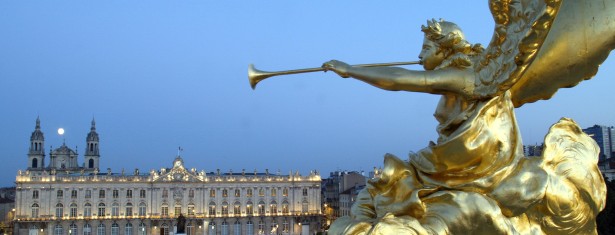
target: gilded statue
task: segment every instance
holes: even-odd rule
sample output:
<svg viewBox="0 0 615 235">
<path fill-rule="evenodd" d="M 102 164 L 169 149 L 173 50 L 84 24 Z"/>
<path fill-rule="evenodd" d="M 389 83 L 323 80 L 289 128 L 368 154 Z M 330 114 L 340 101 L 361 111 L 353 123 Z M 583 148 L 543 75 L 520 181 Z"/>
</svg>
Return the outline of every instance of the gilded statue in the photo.
<svg viewBox="0 0 615 235">
<path fill-rule="evenodd" d="M 459 25 L 443 20 L 430 20 L 421 28 L 424 38 L 419 60 L 425 71 L 416 71 L 398 67 L 376 66 L 354 66 L 335 60 L 324 63 L 321 71 L 332 71 L 344 78 L 353 78 L 385 90 L 431 93 L 441 96 L 434 115 L 438 122 L 436 142 L 402 160 L 390 154 L 385 155 L 383 172 L 379 178 L 370 180 L 353 205 L 350 216 L 338 218 L 330 227 L 329 234 L 596 234 L 595 217 L 605 206 L 606 186 L 597 165 L 599 149 L 596 143 L 571 119 L 563 118 L 551 127 L 544 140 L 545 145 L 542 156 L 524 156 L 521 135 L 515 118 L 514 109 L 527 103 L 550 98 L 560 88 L 571 87 L 595 75 L 599 66 L 615 46 L 615 0 L 489 0 L 489 6 L 495 22 L 494 34 L 487 48 L 467 42 Z"/>
</svg>

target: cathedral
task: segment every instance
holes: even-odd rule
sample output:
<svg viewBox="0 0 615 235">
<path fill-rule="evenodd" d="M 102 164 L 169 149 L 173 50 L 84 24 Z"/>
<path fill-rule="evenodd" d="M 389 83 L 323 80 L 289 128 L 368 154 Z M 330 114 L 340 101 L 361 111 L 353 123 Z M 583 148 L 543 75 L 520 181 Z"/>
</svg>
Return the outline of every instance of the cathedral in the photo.
<svg viewBox="0 0 615 235">
<path fill-rule="evenodd" d="M 132 174 L 124 172 L 100 172 L 99 138 L 94 119 L 87 137 L 81 166 L 78 152 L 65 145 L 49 151 L 49 160 L 45 154 L 45 141 L 39 117 L 30 139 L 27 168 L 19 171 L 16 180 L 15 217 L 14 234 L 85 235 L 148 235 L 169 235 L 177 232 L 177 219 L 181 214 L 185 219 L 185 233 L 191 235 L 268 234 L 301 235 L 314 234 L 320 229 L 323 216 L 320 205 L 321 181 L 319 173 L 315 171 L 303 176 L 298 172 L 286 174 L 263 172 L 220 172 L 208 172 L 186 167 L 180 155 L 169 158 L 170 167 L 161 166 L 160 170 L 141 172 L 136 168 Z"/>
</svg>

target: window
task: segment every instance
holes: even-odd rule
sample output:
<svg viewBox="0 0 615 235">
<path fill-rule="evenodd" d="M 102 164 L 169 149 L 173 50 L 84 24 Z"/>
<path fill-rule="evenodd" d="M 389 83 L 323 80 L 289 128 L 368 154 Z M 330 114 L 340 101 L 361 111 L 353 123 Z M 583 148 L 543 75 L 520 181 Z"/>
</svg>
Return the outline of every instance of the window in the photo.
<svg viewBox="0 0 615 235">
<path fill-rule="evenodd" d="M 117 203 L 113 203 L 112 206 L 112 210 L 111 214 L 114 218 L 115 217 L 119 216 L 119 204 Z"/>
<path fill-rule="evenodd" d="M 288 195 L 288 188 L 284 188 L 283 191 L 283 195 L 281 196 L 287 197 Z"/>
<path fill-rule="evenodd" d="M 98 225 L 97 230 L 97 235 L 105 235 L 105 225 L 101 223 L 101 224 Z"/>
<path fill-rule="evenodd" d="M 76 199 L 77 197 L 77 190 L 72 190 L 71 193 L 71 197 L 72 199 Z"/>
<path fill-rule="evenodd" d="M 252 197 L 253 195 L 253 190 L 251 189 L 247 189 L 247 192 L 246 193 L 248 197 Z"/>
<path fill-rule="evenodd" d="M 307 213 L 308 211 L 308 204 L 307 200 L 304 200 L 302 203 L 302 211 L 303 213 Z"/>
<path fill-rule="evenodd" d="M 126 204 L 125 209 L 125 216 L 133 216 L 133 204 L 129 202 L 129 203 Z"/>
<path fill-rule="evenodd" d="M 236 197 L 240 197 L 241 196 L 240 189 L 235 189 L 234 197 L 235 196 Z"/>
<path fill-rule="evenodd" d="M 223 189 L 222 194 L 223 197 L 228 197 L 228 190 L 227 189 Z"/>
<path fill-rule="evenodd" d="M 223 202 L 222 205 L 222 214 L 223 216 L 227 216 L 228 214 L 228 204 L 227 202 Z"/>
<path fill-rule="evenodd" d="M 190 223 L 187 224 L 186 229 L 186 235 L 196 235 L 196 232 L 194 224 L 190 222 Z"/>
<path fill-rule="evenodd" d="M 216 214 L 216 204 L 214 202 L 210 202 L 209 207 L 209 216 L 215 216 Z"/>
<path fill-rule="evenodd" d="M 166 203 L 162 205 L 161 210 L 161 215 L 164 216 L 168 216 L 168 206 Z"/>
<path fill-rule="evenodd" d="M 98 206 L 98 216 L 101 217 L 105 216 L 105 204 L 103 203 L 99 203 Z"/>
<path fill-rule="evenodd" d="M 39 215 L 39 205 L 36 203 L 34 203 L 31 207 L 31 217 L 33 218 L 37 218 Z"/>
<path fill-rule="evenodd" d="M 262 187 L 260 190 L 259 188 L 259 196 L 263 197 L 264 195 L 265 197 L 265 191 Z"/>
<path fill-rule="evenodd" d="M 282 229 L 283 233 L 288 233 L 289 231 L 289 224 L 286 218 L 285 218 L 282 224 Z"/>
<path fill-rule="evenodd" d="M 229 224 L 225 221 L 223 221 L 221 227 L 222 227 L 221 230 L 221 235 L 228 235 L 229 233 L 228 228 L 229 230 L 228 225 Z"/>
<path fill-rule="evenodd" d="M 211 198 L 215 198 L 215 196 L 216 194 L 214 189 L 211 189 L 210 192 L 210 196 Z"/>
<path fill-rule="evenodd" d="M 140 198 L 145 198 L 146 196 L 146 192 L 143 188 L 141 191 L 140 189 L 140 195 L 139 193 L 140 197 L 139 195 Z"/>
<path fill-rule="evenodd" d="M 128 189 L 126 192 L 126 198 L 132 198 L 132 190 Z"/>
<path fill-rule="evenodd" d="M 55 216 L 59 218 L 61 218 L 63 215 L 63 204 L 59 203 L 57 204 L 56 205 L 56 209 Z"/>
<path fill-rule="evenodd" d="M 240 202 L 236 201 L 238 202 L 235 202 L 234 206 L 234 210 L 233 211 L 236 216 L 238 216 L 242 213 L 241 212 Z"/>
<path fill-rule="evenodd" d="M 174 211 L 174 215 L 177 216 L 179 216 L 181 213 L 182 206 L 180 205 L 175 205 Z"/>
<path fill-rule="evenodd" d="M 274 188 L 272 188 L 271 191 L 271 196 L 273 197 L 277 196 L 277 190 Z"/>
<path fill-rule="evenodd" d="M 87 224 L 85 224 L 83 228 L 83 235 L 92 235 L 92 230 L 91 225 Z"/>
<path fill-rule="evenodd" d="M 85 193 L 85 198 L 91 198 L 91 190 L 86 190 Z"/>
<path fill-rule="evenodd" d="M 162 197 L 164 198 L 168 198 L 168 190 L 166 189 L 164 189 L 162 193 Z"/>
<path fill-rule="evenodd" d="M 32 198 L 34 199 L 38 199 L 39 197 L 39 191 L 38 190 L 34 190 L 32 193 Z"/>
<path fill-rule="evenodd" d="M 195 210 L 194 207 L 195 209 L 194 203 L 193 205 L 192 203 L 188 205 L 188 209 L 187 213 L 189 216 L 193 216 L 195 214 Z"/>
<path fill-rule="evenodd" d="M 194 191 L 195 190 L 191 189 L 189 191 L 189 198 L 194 198 Z"/>
<path fill-rule="evenodd" d="M 209 233 L 207 234 L 212 235 L 216 235 L 216 224 L 213 222 L 211 222 L 209 226 Z"/>
<path fill-rule="evenodd" d="M 54 235 L 63 235 L 63 227 L 59 224 L 57 224 L 54 229 Z"/>
<path fill-rule="evenodd" d="M 146 204 L 143 202 L 142 201 L 139 205 L 139 213 L 138 211 L 139 216 L 145 216 L 146 214 Z"/>
<path fill-rule="evenodd" d="M 70 206 L 69 217 L 73 218 L 77 217 L 77 205 L 74 203 L 73 202 Z"/>
<path fill-rule="evenodd" d="M 264 215 L 265 213 L 265 203 L 262 201 L 260 201 L 258 205 L 258 214 L 260 215 Z"/>
<path fill-rule="evenodd" d="M 58 199 L 62 199 L 63 197 L 63 190 L 58 190 L 57 193 L 57 197 Z"/>
<path fill-rule="evenodd" d="M 115 199 L 119 198 L 119 190 L 113 190 L 112 193 L 112 197 Z"/>
<path fill-rule="evenodd" d="M 111 227 L 111 235 L 119 235 L 119 225 L 117 223 L 113 223 Z"/>
<path fill-rule="evenodd" d="M 289 213 L 289 203 L 286 201 L 285 200 L 282 204 L 282 213 L 286 214 Z"/>
<path fill-rule="evenodd" d="M 309 189 L 305 188 L 301 191 L 303 191 L 303 196 L 308 196 L 308 190 Z"/>
<path fill-rule="evenodd" d="M 142 221 L 139 225 L 138 230 L 138 235 L 147 235 L 146 230 L 146 226 Z"/>
<path fill-rule="evenodd" d="M 103 189 L 99 190 L 99 198 L 105 198 L 105 190 L 101 190 Z"/>
<path fill-rule="evenodd" d="M 270 230 L 272 234 L 276 234 L 277 232 L 278 226 L 275 220 L 271 222 L 271 230 Z"/>
<path fill-rule="evenodd" d="M 265 225 L 263 221 L 261 221 L 263 220 L 259 221 L 258 226 L 258 234 L 264 234 Z"/>
<path fill-rule="evenodd" d="M 246 224 L 246 231 L 247 235 L 253 235 L 254 233 L 253 226 L 253 222 L 251 221 L 247 221 Z"/>
<path fill-rule="evenodd" d="M 91 205 L 90 203 L 86 203 L 84 206 L 84 210 L 83 213 L 84 217 L 90 217 L 91 215 Z"/>
<path fill-rule="evenodd" d="M 277 214 L 277 205 L 276 201 L 272 201 L 270 205 L 270 213 L 274 215 Z"/>
<path fill-rule="evenodd" d="M 250 216 L 253 214 L 253 203 L 249 201 L 248 202 L 246 206 L 246 214 Z"/>
<path fill-rule="evenodd" d="M 241 235 L 241 222 L 240 224 L 239 220 L 236 220 L 234 224 L 234 235 Z"/>
<path fill-rule="evenodd" d="M 160 234 L 165 234 L 163 235 L 169 234 L 169 226 L 165 223 L 161 225 L 161 229 Z"/>
<path fill-rule="evenodd" d="M 77 234 L 77 225 L 73 223 L 69 226 L 69 234 Z"/>
<path fill-rule="evenodd" d="M 133 229 L 132 225 L 131 223 L 127 223 L 125 227 L 125 231 L 124 235 L 132 235 Z"/>
</svg>

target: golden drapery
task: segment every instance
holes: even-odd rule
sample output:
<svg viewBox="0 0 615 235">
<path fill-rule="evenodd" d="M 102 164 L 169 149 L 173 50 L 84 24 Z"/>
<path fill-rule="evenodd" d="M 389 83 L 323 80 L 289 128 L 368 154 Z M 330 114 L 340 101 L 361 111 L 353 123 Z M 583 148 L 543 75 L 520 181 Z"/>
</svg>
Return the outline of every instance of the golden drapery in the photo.
<svg viewBox="0 0 615 235">
<path fill-rule="evenodd" d="M 424 234 L 595 234 L 595 215 L 604 207 L 605 190 L 604 181 L 596 165 L 599 149 L 593 140 L 588 136 L 570 119 L 563 119 L 551 128 L 545 140 L 545 149 L 542 157 L 524 157 L 521 140 L 514 115 L 514 108 L 510 98 L 510 91 L 486 101 L 478 101 L 476 105 L 461 114 L 465 120 L 446 138 L 410 156 L 407 162 L 389 154 L 385 156 L 382 177 L 368 181 L 367 187 L 359 194 L 349 217 L 338 218 L 331 226 L 329 234 L 393 234 L 397 233 Z"/>
</svg>

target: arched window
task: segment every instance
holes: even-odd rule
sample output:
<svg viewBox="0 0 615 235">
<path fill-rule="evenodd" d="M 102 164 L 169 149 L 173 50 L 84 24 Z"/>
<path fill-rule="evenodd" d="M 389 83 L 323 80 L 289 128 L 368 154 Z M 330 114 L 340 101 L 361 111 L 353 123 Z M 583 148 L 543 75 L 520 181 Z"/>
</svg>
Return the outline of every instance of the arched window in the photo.
<svg viewBox="0 0 615 235">
<path fill-rule="evenodd" d="M 143 202 L 142 201 L 139 205 L 139 213 L 138 211 L 139 216 L 146 216 L 146 211 L 147 207 L 145 203 Z"/>
<path fill-rule="evenodd" d="M 32 160 L 32 164 L 31 167 L 33 168 L 37 168 L 38 166 L 38 160 L 37 158 L 33 158 Z"/>
<path fill-rule="evenodd" d="M 83 235 L 92 235 L 92 229 L 90 224 L 85 224 L 83 228 Z"/>
<path fill-rule="evenodd" d="M 249 221 L 246 222 L 246 234 L 248 235 L 252 235 L 254 234 L 253 223 L 253 222 L 249 220 Z"/>
<path fill-rule="evenodd" d="M 270 212 L 272 215 L 276 215 L 277 213 L 277 203 L 276 201 L 272 201 L 270 204 Z"/>
<path fill-rule="evenodd" d="M 241 205 L 239 201 L 236 201 L 234 204 L 234 209 L 233 211 L 235 216 L 240 216 L 241 212 Z"/>
<path fill-rule="evenodd" d="M 58 203 L 57 205 L 56 203 L 56 209 L 55 207 L 56 211 L 55 216 L 59 218 L 61 218 L 63 215 L 63 205 L 62 203 Z"/>
<path fill-rule="evenodd" d="M 216 204 L 214 202 L 210 202 L 209 205 L 209 216 L 213 217 L 214 216 L 216 215 Z"/>
<path fill-rule="evenodd" d="M 229 227 L 227 222 L 225 221 L 223 221 L 221 227 L 221 235 L 229 235 Z"/>
<path fill-rule="evenodd" d="M 288 214 L 289 212 L 289 205 L 288 201 L 283 201 L 282 206 L 282 213 L 284 214 Z"/>
<path fill-rule="evenodd" d="M 182 212 L 181 213 L 182 209 L 182 205 L 180 204 L 176 204 L 174 208 L 174 216 L 179 216 Z"/>
<path fill-rule="evenodd" d="M 264 215 L 265 213 L 265 203 L 262 201 L 261 200 L 258 204 L 258 214 L 260 215 Z"/>
<path fill-rule="evenodd" d="M 165 223 L 161 225 L 161 229 L 160 233 L 161 232 L 160 234 L 169 234 L 169 226 Z"/>
<path fill-rule="evenodd" d="M 105 225 L 101 223 L 101 224 L 98 225 L 97 230 L 97 235 L 105 235 Z"/>
<path fill-rule="evenodd" d="M 196 235 L 195 227 L 193 223 L 191 222 L 189 222 L 186 226 L 186 235 Z"/>
<path fill-rule="evenodd" d="M 73 203 L 70 206 L 69 217 L 73 218 L 77 217 L 77 204 Z"/>
<path fill-rule="evenodd" d="M 36 203 L 34 203 L 31 207 L 31 217 L 33 218 L 37 218 L 39 215 L 39 205 Z"/>
<path fill-rule="evenodd" d="M 131 223 L 127 223 L 125 227 L 125 231 L 124 235 L 132 235 L 133 233 L 133 228 Z"/>
<path fill-rule="evenodd" d="M 289 231 L 289 224 L 287 219 L 285 217 L 282 225 L 282 229 L 283 233 L 288 233 Z"/>
<path fill-rule="evenodd" d="M 147 235 L 146 230 L 146 226 L 142 221 L 139 225 L 138 230 L 138 234 L 141 235 Z"/>
<path fill-rule="evenodd" d="M 105 204 L 103 203 L 99 203 L 98 206 L 98 216 L 101 217 L 105 216 Z"/>
<path fill-rule="evenodd" d="M 92 169 L 93 167 L 94 169 L 94 159 L 89 159 L 88 162 L 88 168 Z"/>
<path fill-rule="evenodd" d="M 261 219 L 258 223 L 258 234 L 264 234 L 265 228 L 265 224 Z"/>
<path fill-rule="evenodd" d="M 78 234 L 78 230 L 77 232 L 78 229 L 76 224 L 72 223 L 69 227 L 69 234 Z"/>
<path fill-rule="evenodd" d="M 119 216 L 119 204 L 116 202 L 112 204 L 112 216 L 116 217 Z"/>
<path fill-rule="evenodd" d="M 129 202 L 128 202 L 125 207 L 125 216 L 131 217 L 132 215 L 133 217 L 133 204 Z"/>
<path fill-rule="evenodd" d="M 246 205 L 246 214 L 249 216 L 253 215 L 253 203 L 250 201 L 248 201 Z"/>
<path fill-rule="evenodd" d="M 234 223 L 234 229 L 233 227 L 234 235 L 241 235 L 241 222 L 238 220 L 237 219 Z"/>
<path fill-rule="evenodd" d="M 222 205 L 222 216 L 228 216 L 228 204 L 227 202 L 223 202 Z"/>
<path fill-rule="evenodd" d="M 84 217 L 90 217 L 91 215 L 91 205 L 90 203 L 86 203 L 84 206 L 84 210 L 83 213 Z"/>
<path fill-rule="evenodd" d="M 209 229 L 208 234 L 211 235 L 216 235 L 216 226 L 215 222 L 211 222 L 209 225 Z"/>
<path fill-rule="evenodd" d="M 57 224 L 54 229 L 54 235 L 63 235 L 63 229 L 62 225 L 58 224 Z"/>
<path fill-rule="evenodd" d="M 119 226 L 118 224 L 114 222 L 111 227 L 111 235 L 119 235 Z"/>
</svg>

